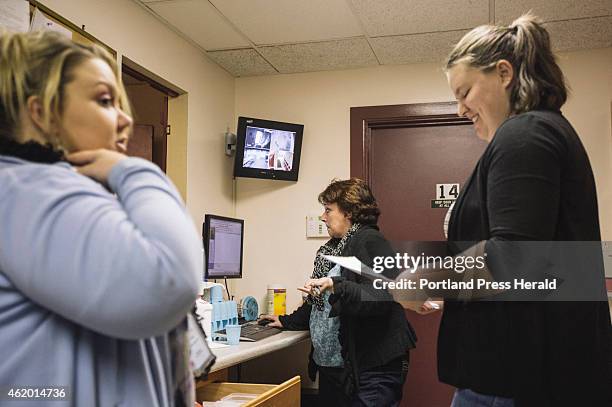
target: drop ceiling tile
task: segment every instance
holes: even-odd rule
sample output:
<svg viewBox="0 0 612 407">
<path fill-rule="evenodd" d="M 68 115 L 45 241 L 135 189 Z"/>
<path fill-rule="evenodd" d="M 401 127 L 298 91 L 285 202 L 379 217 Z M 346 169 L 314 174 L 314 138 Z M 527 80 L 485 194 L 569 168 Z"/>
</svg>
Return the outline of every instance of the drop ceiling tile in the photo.
<svg viewBox="0 0 612 407">
<path fill-rule="evenodd" d="M 253 49 L 241 49 L 239 50 L 224 50 L 207 52 L 208 56 L 235 77 L 252 76 L 274 74 L 278 73 L 272 66 Z"/>
<path fill-rule="evenodd" d="M 580 1 L 574 0 L 523 0 L 501 1 L 495 1 L 495 21 L 505 24 L 510 24 L 512 21 L 530 10 L 544 21 L 550 21 L 610 15 L 612 14 L 612 0 L 584 0 Z"/>
<path fill-rule="evenodd" d="M 408 35 L 370 38 L 370 41 L 375 52 L 382 64 L 405 64 L 431 62 L 436 62 L 442 65 L 446 56 L 449 54 L 453 47 L 468 30 L 456 31 Z"/>
<path fill-rule="evenodd" d="M 290 73 L 359 68 L 379 64 L 365 38 L 353 38 L 349 39 L 321 42 L 283 45 L 262 47 L 258 48 L 268 61 L 281 73 Z"/>
<path fill-rule="evenodd" d="M 544 24 L 550 35 L 553 48 L 557 51 L 571 51 L 575 50 L 612 47 L 612 16 L 604 17 L 574 20 L 557 21 Z"/>
<path fill-rule="evenodd" d="M 171 1 L 153 2 L 146 5 L 178 30 L 189 37 L 206 50 L 248 47 L 250 44 L 223 19 L 218 12 L 208 1 L 196 0 L 182 0 L 178 1 Z"/>
<path fill-rule="evenodd" d="M 209 0 L 224 15 L 244 34 L 254 43 L 258 45 L 266 45 L 287 43 L 317 41 L 353 37 L 364 35 L 357 20 L 354 16 L 345 0 Z"/>
<path fill-rule="evenodd" d="M 388 35 L 395 35 L 457 30 L 471 28 L 475 26 L 488 23 L 489 19 L 489 0 L 430 0 L 426 1 L 388 0 L 383 1 L 377 0 L 347 0 L 352 3 L 356 13 L 363 23 L 368 35 L 374 37 Z"/>
</svg>

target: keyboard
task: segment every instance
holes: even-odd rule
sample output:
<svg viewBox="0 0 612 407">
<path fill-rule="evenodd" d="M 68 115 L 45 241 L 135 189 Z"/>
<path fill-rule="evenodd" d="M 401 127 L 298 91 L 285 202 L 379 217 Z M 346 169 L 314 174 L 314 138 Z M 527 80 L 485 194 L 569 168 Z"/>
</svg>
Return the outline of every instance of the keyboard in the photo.
<svg viewBox="0 0 612 407">
<path fill-rule="evenodd" d="M 246 341 L 257 341 L 279 333 L 283 330 L 277 328 L 259 325 L 255 322 L 252 323 L 246 323 L 241 325 L 241 330 L 240 339 Z M 216 333 L 223 335 L 227 334 L 225 330 L 221 330 Z"/>
</svg>

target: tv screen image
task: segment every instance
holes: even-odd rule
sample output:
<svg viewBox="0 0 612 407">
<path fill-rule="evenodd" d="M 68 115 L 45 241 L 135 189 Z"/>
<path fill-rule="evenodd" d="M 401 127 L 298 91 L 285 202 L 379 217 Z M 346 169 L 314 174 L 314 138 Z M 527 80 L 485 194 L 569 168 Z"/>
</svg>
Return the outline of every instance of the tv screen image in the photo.
<svg viewBox="0 0 612 407">
<path fill-rule="evenodd" d="M 237 152 L 233 176 L 297 181 L 298 176 L 303 130 L 303 125 L 244 117 L 239 117 L 237 135 Z"/>
<path fill-rule="evenodd" d="M 247 126 L 246 131 L 244 153 L 242 166 L 245 168 L 254 168 L 268 170 L 291 171 L 293 167 L 293 159 L 295 144 L 296 132 Z"/>
</svg>

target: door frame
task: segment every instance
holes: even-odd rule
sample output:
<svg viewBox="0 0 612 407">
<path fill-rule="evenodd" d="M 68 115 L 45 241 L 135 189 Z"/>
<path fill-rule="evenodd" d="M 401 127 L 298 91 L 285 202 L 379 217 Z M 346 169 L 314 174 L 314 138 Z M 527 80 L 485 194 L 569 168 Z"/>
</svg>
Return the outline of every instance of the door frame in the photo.
<svg viewBox="0 0 612 407">
<path fill-rule="evenodd" d="M 421 127 L 440 126 L 464 124 L 473 124 L 468 118 L 457 116 L 457 102 L 436 102 L 434 103 L 427 103 L 392 105 L 355 107 L 350 107 L 350 176 L 360 178 L 370 184 L 371 164 L 370 156 L 372 129 L 394 127 Z"/>
</svg>

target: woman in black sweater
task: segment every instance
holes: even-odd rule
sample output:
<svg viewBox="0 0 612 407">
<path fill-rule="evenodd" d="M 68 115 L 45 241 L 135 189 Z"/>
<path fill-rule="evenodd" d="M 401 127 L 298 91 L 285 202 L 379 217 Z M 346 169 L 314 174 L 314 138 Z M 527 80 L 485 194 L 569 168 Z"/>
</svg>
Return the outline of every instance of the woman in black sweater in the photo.
<svg viewBox="0 0 612 407">
<path fill-rule="evenodd" d="M 393 250 L 376 225 L 380 212 L 370 188 L 362 179 L 335 180 L 318 196 L 325 209 L 321 219 L 326 223 L 331 239 L 319 249 L 315 261 L 312 279 L 308 281 L 303 290 L 309 294 L 303 305 L 290 315 L 263 317 L 275 320 L 270 325 L 292 330 L 310 329 L 313 346 L 309 359 L 309 373 L 313 381 L 318 370 L 320 405 L 338 407 L 347 406 L 390 407 L 399 405 L 408 362 L 408 350 L 415 347 L 416 338 L 401 306 L 395 302 L 387 291 L 374 288 L 371 280 L 339 267 L 324 259 L 321 255 L 355 256 L 363 263 L 371 267 L 375 256 L 394 256 Z M 386 278 L 396 278 L 397 272 L 385 271 Z"/>
<path fill-rule="evenodd" d="M 507 279 L 495 265 L 504 263 L 495 259 L 491 249 L 502 242 L 519 241 L 575 242 L 600 241 L 600 233 L 595 182 L 586 152 L 577 134 L 559 110 L 566 100 L 567 92 L 563 75 L 552 53 L 548 34 L 536 17 L 525 15 L 513 22 L 509 27 L 481 26 L 466 34 L 449 55 L 446 66 L 449 84 L 458 102 L 459 115 L 472 119 L 477 135 L 489 144 L 456 202 L 450 220 L 448 234 L 449 246 L 461 247 L 456 242 L 482 242 L 478 247 L 489 252 L 488 270 L 495 279 Z M 440 327 L 438 350 L 438 368 L 440 380 L 458 388 L 452 406 L 555 406 L 610 406 L 610 317 L 607 303 L 602 301 L 556 302 L 447 301 Z M 603 284 L 601 269 L 583 266 L 571 272 L 597 279 Z M 514 269 L 515 275 L 524 275 L 526 270 Z"/>
</svg>

